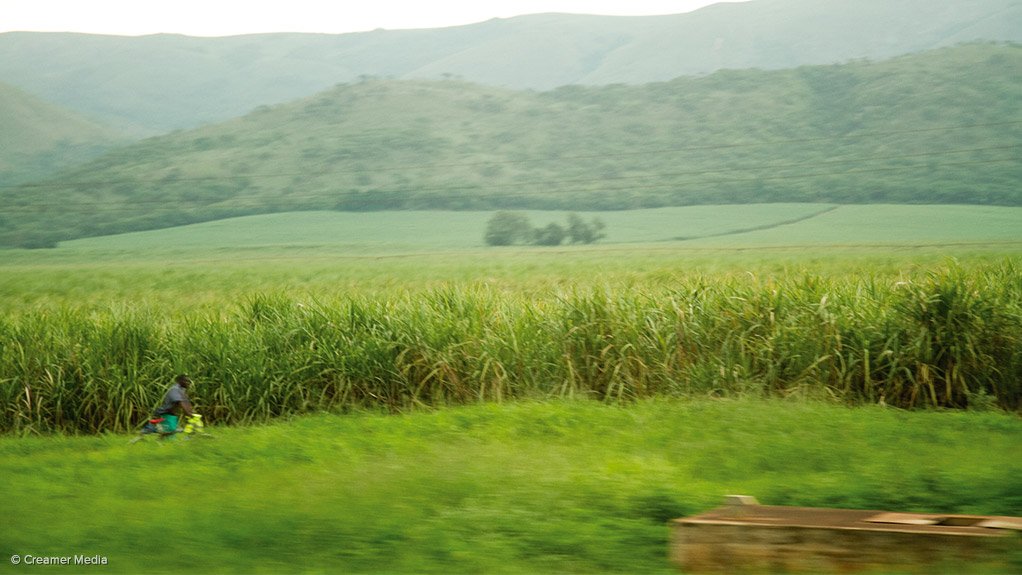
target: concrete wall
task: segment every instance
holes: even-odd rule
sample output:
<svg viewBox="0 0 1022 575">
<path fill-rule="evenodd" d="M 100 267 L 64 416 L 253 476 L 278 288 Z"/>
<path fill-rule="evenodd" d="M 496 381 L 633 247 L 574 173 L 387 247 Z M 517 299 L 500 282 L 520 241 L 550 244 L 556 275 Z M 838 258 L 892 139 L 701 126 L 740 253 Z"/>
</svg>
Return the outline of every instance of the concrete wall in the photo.
<svg viewBox="0 0 1022 575">
<path fill-rule="evenodd" d="M 865 572 L 907 573 L 959 573 L 963 572 L 1010 573 L 1019 568 L 1019 556 L 1020 540 L 1016 533 L 1006 533 L 1007 537 L 990 537 L 797 527 L 791 526 L 724 525 L 685 523 L 681 520 L 672 524 L 671 545 L 671 561 L 686 573 L 842 573 Z"/>
</svg>

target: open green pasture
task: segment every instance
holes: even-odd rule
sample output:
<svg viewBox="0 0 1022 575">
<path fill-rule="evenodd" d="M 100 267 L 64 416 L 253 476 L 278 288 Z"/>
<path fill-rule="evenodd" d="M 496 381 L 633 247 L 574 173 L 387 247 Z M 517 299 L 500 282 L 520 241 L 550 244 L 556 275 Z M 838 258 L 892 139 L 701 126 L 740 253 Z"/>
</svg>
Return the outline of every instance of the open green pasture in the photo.
<svg viewBox="0 0 1022 575">
<path fill-rule="evenodd" d="M 776 246 L 941 245 L 969 243 L 1022 243 L 1022 207 L 932 206 L 789 204 L 697 206 L 620 211 L 580 212 L 585 218 L 598 217 L 607 224 L 604 245 L 661 242 L 692 244 L 702 248 L 763 245 Z M 211 257 L 224 250 L 326 250 L 330 252 L 355 255 L 483 248 L 484 225 L 494 212 L 452 211 L 387 211 L 381 212 L 301 212 L 252 216 L 146 232 L 133 233 L 63 242 L 56 252 L 87 255 L 207 253 Z M 538 228 L 552 222 L 564 223 L 565 212 L 523 211 Z"/>
<path fill-rule="evenodd" d="M 128 443 L 128 436 L 0 438 L 0 472 L 5 484 L 0 500 L 0 555 L 44 556 L 103 555 L 110 563 L 96 572 L 139 573 L 293 573 L 668 573 L 668 521 L 717 506 L 725 493 L 751 494 L 764 503 L 949 513 L 1022 515 L 1022 460 L 1017 455 L 1022 436 L 1022 421 L 1000 412 L 913 412 L 877 407 L 851 408 L 793 401 L 723 400 L 677 401 L 655 400 L 620 406 L 587 401 L 524 402 L 414 411 L 394 416 L 358 411 L 337 415 L 319 414 L 255 427 L 213 428 L 214 440 Z M 954 566 L 946 572 L 1010 573 L 1022 566 L 1017 563 Z M 86 568 L 6 566 L 7 572 L 86 572 Z"/>
<path fill-rule="evenodd" d="M 709 238 L 695 238 L 691 243 L 695 245 L 729 247 L 802 246 L 947 246 L 1003 243 L 1019 248 L 1022 235 L 1022 208 L 1008 208 L 981 206 L 846 205 L 788 225 L 770 226 L 744 233 L 722 235 Z"/>
<path fill-rule="evenodd" d="M 591 246 L 488 248 L 482 242 L 486 223 L 494 212 L 306 212 L 254 216 L 160 230 L 63 242 L 56 250 L 0 250 L 0 310 L 15 312 L 37 305 L 157 305 L 165 309 L 230 305 L 254 293 L 281 291 L 305 295 L 400 292 L 481 284 L 525 294 L 548 294 L 575 287 L 671 285 L 691 276 L 725 277 L 749 274 L 761 279 L 798 275 L 907 277 L 941 265 L 951 257 L 967 263 L 991 262 L 1022 255 L 1022 207 L 778 204 L 746 206 L 700 206 L 609 212 L 582 212 L 583 218 L 599 217 L 607 223 L 607 238 Z M 525 212 L 536 227 L 565 220 L 565 212 Z"/>
</svg>

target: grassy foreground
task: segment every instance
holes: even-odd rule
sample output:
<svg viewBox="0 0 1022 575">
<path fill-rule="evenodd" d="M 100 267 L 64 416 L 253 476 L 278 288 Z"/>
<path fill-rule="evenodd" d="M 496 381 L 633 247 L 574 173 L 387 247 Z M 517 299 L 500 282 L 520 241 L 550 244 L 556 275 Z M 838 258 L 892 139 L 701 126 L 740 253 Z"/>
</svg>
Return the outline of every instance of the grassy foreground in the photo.
<svg viewBox="0 0 1022 575">
<path fill-rule="evenodd" d="M 33 571 L 31 566 L 11 567 L 5 560 L 12 554 L 41 556 L 102 555 L 109 563 L 95 572 L 510 572 L 671 572 L 667 557 L 668 520 L 716 506 L 725 493 L 754 494 L 762 503 L 968 513 L 1022 515 L 1021 419 L 999 412 L 910 412 L 876 407 L 846 408 L 822 404 L 773 401 L 655 401 L 619 406 L 580 401 L 480 405 L 397 415 L 366 413 L 308 416 L 263 427 L 215 428 L 215 440 L 127 445 L 127 436 L 0 438 L 0 473 L 6 484 L 0 499 L 0 551 L 10 572 Z M 71 572 L 83 568 L 49 566 L 46 572 Z"/>
</svg>

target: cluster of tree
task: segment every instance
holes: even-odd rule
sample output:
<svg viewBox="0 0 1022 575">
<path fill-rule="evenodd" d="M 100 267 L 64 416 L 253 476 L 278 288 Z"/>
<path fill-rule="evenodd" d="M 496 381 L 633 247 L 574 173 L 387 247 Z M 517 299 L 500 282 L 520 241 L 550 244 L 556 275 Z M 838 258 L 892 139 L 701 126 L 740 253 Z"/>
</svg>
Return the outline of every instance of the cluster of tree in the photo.
<svg viewBox="0 0 1022 575">
<path fill-rule="evenodd" d="M 543 227 L 537 228 L 533 226 L 527 215 L 521 212 L 509 211 L 499 211 L 488 221 L 484 238 L 487 244 L 493 246 L 502 246 L 518 244 L 526 244 L 546 246 L 554 246 L 562 244 L 566 240 L 572 244 L 591 244 L 605 237 L 605 223 L 597 217 L 588 222 L 576 213 L 568 213 L 566 225 L 552 222 Z"/>
</svg>

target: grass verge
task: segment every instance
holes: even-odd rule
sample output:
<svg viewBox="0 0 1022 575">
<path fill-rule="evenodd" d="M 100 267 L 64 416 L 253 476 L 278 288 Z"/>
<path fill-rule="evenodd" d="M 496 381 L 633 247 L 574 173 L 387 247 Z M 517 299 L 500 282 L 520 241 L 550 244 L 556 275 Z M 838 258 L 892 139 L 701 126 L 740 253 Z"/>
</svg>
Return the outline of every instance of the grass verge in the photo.
<svg viewBox="0 0 1022 575">
<path fill-rule="evenodd" d="M 911 412 L 879 407 L 846 408 L 826 404 L 752 400 L 682 401 L 652 400 L 622 406 L 583 401 L 489 404 L 389 415 L 368 412 L 308 416 L 260 427 L 215 428 L 216 440 L 127 445 L 127 436 L 0 438 L 0 474 L 7 483 L 0 500 L 0 553 L 40 556 L 99 555 L 109 558 L 105 572 L 376 572 L 401 573 L 672 572 L 667 559 L 668 520 L 716 506 L 724 493 L 752 493 L 764 503 L 962 513 L 1022 515 L 1022 461 L 1016 455 L 1022 440 L 1022 419 L 999 412 Z"/>
</svg>

